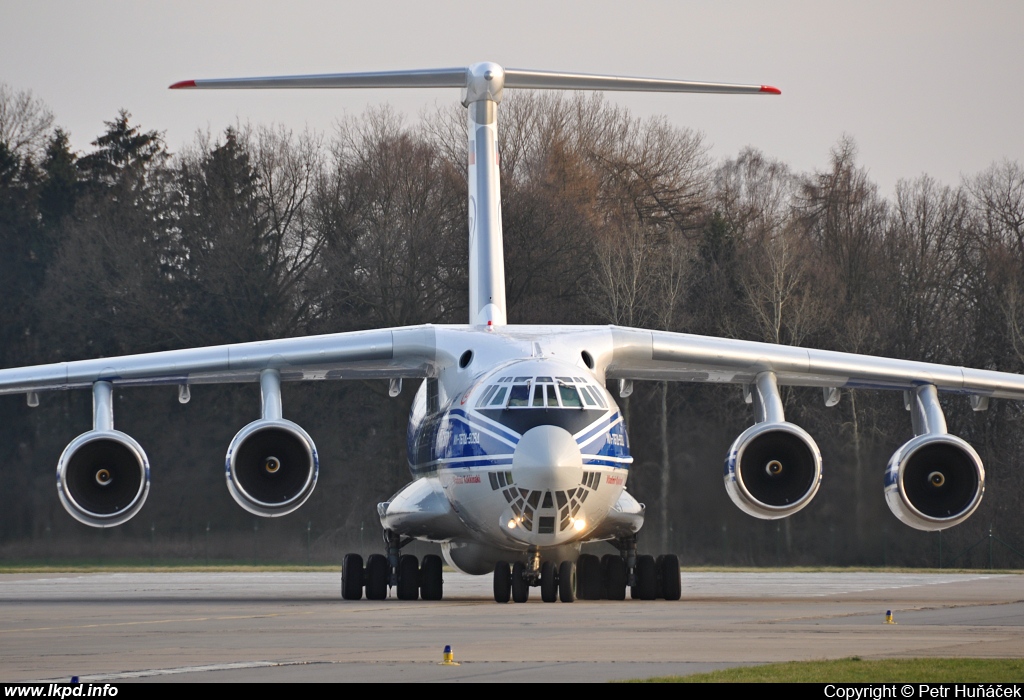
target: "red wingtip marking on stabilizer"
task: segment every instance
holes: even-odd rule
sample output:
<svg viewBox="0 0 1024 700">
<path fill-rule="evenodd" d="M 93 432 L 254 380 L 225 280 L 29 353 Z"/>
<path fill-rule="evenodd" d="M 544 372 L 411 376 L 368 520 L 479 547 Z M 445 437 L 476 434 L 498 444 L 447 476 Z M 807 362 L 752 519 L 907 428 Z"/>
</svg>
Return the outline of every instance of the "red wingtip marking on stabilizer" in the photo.
<svg viewBox="0 0 1024 700">
<path fill-rule="evenodd" d="M 775 87 L 766 85 L 762 85 L 760 91 L 763 93 L 767 93 L 777 95 L 781 95 L 781 90 Z"/>
<path fill-rule="evenodd" d="M 195 80 L 186 80 L 184 81 L 180 81 L 173 84 L 168 88 L 170 89 L 196 88 Z"/>
</svg>

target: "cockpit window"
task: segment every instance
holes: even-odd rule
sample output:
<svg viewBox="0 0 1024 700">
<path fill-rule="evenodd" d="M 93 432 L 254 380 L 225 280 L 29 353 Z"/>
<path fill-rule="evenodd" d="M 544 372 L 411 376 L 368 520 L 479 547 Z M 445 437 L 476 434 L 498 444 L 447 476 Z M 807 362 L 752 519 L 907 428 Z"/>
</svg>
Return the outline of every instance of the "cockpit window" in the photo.
<svg viewBox="0 0 1024 700">
<path fill-rule="evenodd" d="M 588 387 L 580 387 L 580 393 L 588 406 L 597 406 L 596 402 Z"/>
<path fill-rule="evenodd" d="M 534 392 L 532 406 L 537 407 L 545 407 L 545 385 L 539 384 L 534 386 Z"/>
<path fill-rule="evenodd" d="M 554 385 L 546 385 L 547 403 L 547 407 L 553 407 L 557 408 L 559 404 Z"/>
<path fill-rule="evenodd" d="M 508 408 L 523 407 L 528 406 L 529 399 L 530 385 L 528 384 L 518 384 L 513 386 L 511 392 L 508 404 Z"/>
<path fill-rule="evenodd" d="M 478 408 L 513 408 L 576 409 L 594 408 L 608 409 L 600 388 L 588 384 L 585 379 L 574 377 L 561 377 L 539 376 L 537 377 L 502 377 L 484 390 L 476 404 Z M 513 382 L 512 387 L 508 386 L 505 382 Z"/>
<path fill-rule="evenodd" d="M 492 385 L 486 390 L 477 403 L 478 406 L 484 406 L 488 404 L 489 399 L 493 396 L 497 389 L 497 385 Z"/>
<path fill-rule="evenodd" d="M 563 406 L 567 408 L 582 408 L 583 406 L 576 389 L 570 385 L 560 384 L 558 387 L 559 395 Z"/>
<path fill-rule="evenodd" d="M 508 389 L 507 387 L 501 387 L 492 399 L 490 403 L 491 406 L 503 406 Z"/>
</svg>

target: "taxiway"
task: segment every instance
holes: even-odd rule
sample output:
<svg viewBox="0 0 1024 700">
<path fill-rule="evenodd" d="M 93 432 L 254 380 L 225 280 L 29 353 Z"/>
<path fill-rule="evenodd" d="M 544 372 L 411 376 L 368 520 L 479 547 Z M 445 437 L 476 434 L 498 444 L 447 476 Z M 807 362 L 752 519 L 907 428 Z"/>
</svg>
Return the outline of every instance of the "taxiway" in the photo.
<svg viewBox="0 0 1024 700">
<path fill-rule="evenodd" d="M 535 589 L 528 604 L 494 604 L 488 578 L 445 573 L 445 599 L 439 602 L 343 601 L 339 595 L 339 576 L 333 572 L 272 573 L 169 573 L 13 574 L 0 576 L 0 681 L 65 680 L 76 674 L 84 681 L 296 682 L 300 681 L 407 682 L 601 681 L 698 672 L 742 664 L 845 657 L 1024 657 L 1024 576 L 1005 574 L 782 573 L 683 573 L 682 601 L 542 603 Z M 452 645 L 458 666 L 440 666 L 444 645 Z M 896 625 L 884 624 L 886 610 L 892 610 Z"/>
</svg>

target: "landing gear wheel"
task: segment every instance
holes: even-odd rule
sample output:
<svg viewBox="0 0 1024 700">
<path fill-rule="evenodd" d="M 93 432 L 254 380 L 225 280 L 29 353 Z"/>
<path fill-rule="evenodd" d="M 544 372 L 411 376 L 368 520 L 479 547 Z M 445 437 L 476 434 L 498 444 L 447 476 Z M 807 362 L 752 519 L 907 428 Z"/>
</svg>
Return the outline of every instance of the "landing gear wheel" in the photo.
<svg viewBox="0 0 1024 700">
<path fill-rule="evenodd" d="M 541 567 L 541 576 L 540 580 L 541 596 L 544 603 L 551 603 L 557 600 L 559 589 L 559 584 L 556 578 L 556 573 L 557 569 L 555 563 L 551 561 L 544 561 Z"/>
<path fill-rule="evenodd" d="M 423 600 L 428 601 L 442 600 L 443 592 L 442 559 L 436 555 L 427 555 L 423 557 L 420 573 L 420 595 Z"/>
<path fill-rule="evenodd" d="M 660 578 L 662 582 L 662 596 L 665 600 L 676 601 L 681 598 L 681 584 L 679 558 L 675 555 L 670 554 L 664 556 L 661 561 L 660 570 Z"/>
<path fill-rule="evenodd" d="M 512 565 L 511 574 L 511 591 L 513 603 L 526 603 L 529 597 L 529 582 L 526 580 L 525 573 L 526 568 L 524 562 L 516 562 Z"/>
<path fill-rule="evenodd" d="M 658 555 L 655 560 L 656 580 L 656 589 L 655 598 L 660 599 L 664 598 L 664 588 L 662 572 L 663 572 L 663 562 L 666 555 Z"/>
<path fill-rule="evenodd" d="M 558 583 L 559 600 L 563 603 L 573 603 L 576 597 L 577 585 L 577 578 L 576 563 L 569 561 L 564 561 L 559 565 Z"/>
<path fill-rule="evenodd" d="M 417 600 L 419 592 L 419 563 L 415 555 L 403 555 L 399 558 L 398 571 L 397 595 L 400 600 Z"/>
<path fill-rule="evenodd" d="M 358 554 L 349 553 L 344 556 L 343 561 L 341 575 L 341 595 L 344 600 L 357 600 L 361 599 L 363 590 L 363 562 L 362 557 Z"/>
<path fill-rule="evenodd" d="M 365 579 L 366 597 L 370 600 L 383 600 L 387 598 L 390 569 L 386 557 L 381 554 L 371 554 L 367 560 Z"/>
<path fill-rule="evenodd" d="M 602 559 L 603 576 L 605 584 L 605 596 L 610 600 L 624 600 L 626 593 L 628 573 L 625 563 L 621 557 L 617 555 L 607 554 Z"/>
<path fill-rule="evenodd" d="M 642 600 L 655 600 L 657 592 L 657 572 L 656 563 L 654 557 L 650 555 L 639 555 L 636 560 L 635 575 L 636 583 L 632 588 L 632 594 L 634 598 Z"/>
<path fill-rule="evenodd" d="M 510 566 L 507 562 L 501 561 L 495 565 L 493 585 L 494 598 L 496 603 L 509 603 L 511 592 L 511 573 Z"/>
<path fill-rule="evenodd" d="M 600 560 L 594 555 L 583 554 L 578 557 L 576 564 L 577 574 L 577 597 L 582 600 L 599 600 L 601 596 L 602 580 Z"/>
</svg>

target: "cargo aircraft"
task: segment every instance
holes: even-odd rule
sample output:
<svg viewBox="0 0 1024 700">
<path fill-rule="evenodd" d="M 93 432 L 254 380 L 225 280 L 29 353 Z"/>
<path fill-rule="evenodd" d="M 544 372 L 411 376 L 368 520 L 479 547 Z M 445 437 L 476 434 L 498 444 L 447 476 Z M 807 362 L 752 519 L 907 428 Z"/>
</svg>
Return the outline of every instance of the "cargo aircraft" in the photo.
<svg viewBox="0 0 1024 700">
<path fill-rule="evenodd" d="M 141 510 L 149 490 L 150 463 L 139 441 L 114 428 L 112 390 L 143 385 L 177 385 L 181 402 L 189 401 L 191 384 L 258 381 L 261 391 L 260 417 L 242 428 L 228 445 L 224 467 L 228 490 L 241 507 L 262 517 L 290 514 L 306 501 L 318 480 L 319 459 L 312 437 L 282 414 L 281 382 L 338 379 L 385 379 L 396 397 L 407 380 L 419 382 L 408 425 L 408 462 L 414 480 L 376 508 L 384 533 L 384 550 L 367 558 L 348 553 L 342 563 L 341 594 L 344 599 L 385 599 L 394 588 L 399 600 L 442 598 L 442 558 L 401 553 L 413 539 L 439 543 L 446 562 L 465 573 L 493 576 L 494 600 L 524 602 L 537 586 L 544 601 L 624 597 L 679 599 L 681 582 L 677 556 L 636 553 L 645 508 L 626 489 L 631 460 L 626 424 L 608 385 L 627 398 L 635 380 L 730 383 L 740 387 L 753 410 L 753 424 L 738 436 L 725 457 L 724 480 L 729 497 L 746 513 L 765 520 L 786 517 L 807 506 L 818 491 L 822 473 L 821 453 L 809 433 L 785 419 L 779 386 L 820 387 L 826 407 L 838 403 L 843 387 L 902 391 L 914 436 L 892 455 L 884 476 L 885 498 L 893 513 L 909 527 L 935 531 L 961 523 L 977 509 L 984 491 L 984 467 L 975 449 L 947 431 L 939 393 L 966 395 L 975 410 L 985 410 L 991 397 L 1024 400 L 1024 377 L 1014 374 L 755 342 L 613 326 L 519 326 L 507 324 L 497 146 L 497 113 L 505 88 L 725 93 L 755 95 L 780 94 L 772 87 L 511 69 L 484 62 L 461 68 L 190 81 L 173 84 L 173 89 L 320 88 L 459 88 L 468 114 L 469 321 L 466 325 L 425 325 L 272 340 L 0 370 L 0 393 L 25 393 L 31 407 L 43 391 L 85 389 L 93 391 L 93 427 L 68 444 L 57 464 L 57 492 L 66 510 L 79 521 L 100 528 L 122 524 Z M 619 552 L 601 558 L 580 552 L 583 542 L 609 541 Z"/>
</svg>

